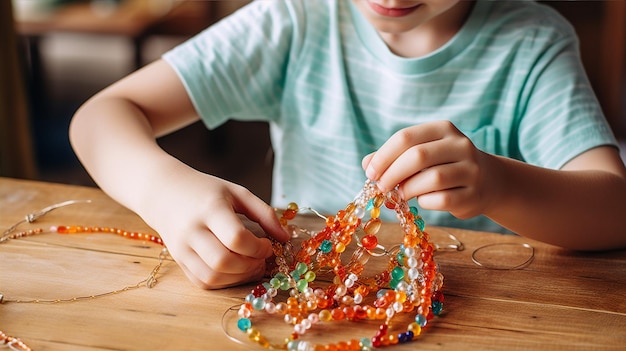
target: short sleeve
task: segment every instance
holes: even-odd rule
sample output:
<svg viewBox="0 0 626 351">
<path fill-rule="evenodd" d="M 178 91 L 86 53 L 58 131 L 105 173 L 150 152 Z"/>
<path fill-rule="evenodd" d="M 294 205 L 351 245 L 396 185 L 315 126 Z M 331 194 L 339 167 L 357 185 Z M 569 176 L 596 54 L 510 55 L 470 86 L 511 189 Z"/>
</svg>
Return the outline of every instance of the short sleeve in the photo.
<svg viewBox="0 0 626 351">
<path fill-rule="evenodd" d="M 537 27 L 531 32 L 520 52 L 532 52 L 537 54 L 528 56 L 530 71 L 521 95 L 519 107 L 520 119 L 518 141 L 521 155 L 526 162 L 548 168 L 558 169 L 574 157 L 592 148 L 604 145 L 617 145 L 616 140 L 605 118 L 582 65 L 579 53 L 578 40 L 572 27 L 559 17 L 553 16 L 544 27 L 540 20 Z M 540 48 L 531 48 L 536 44 Z"/>
<path fill-rule="evenodd" d="M 281 95 L 293 28 L 289 9 L 284 1 L 255 1 L 163 55 L 163 59 L 169 63 L 180 77 L 198 113 L 209 128 L 215 128 L 230 118 L 244 120 L 268 120 L 279 114 Z"/>
</svg>

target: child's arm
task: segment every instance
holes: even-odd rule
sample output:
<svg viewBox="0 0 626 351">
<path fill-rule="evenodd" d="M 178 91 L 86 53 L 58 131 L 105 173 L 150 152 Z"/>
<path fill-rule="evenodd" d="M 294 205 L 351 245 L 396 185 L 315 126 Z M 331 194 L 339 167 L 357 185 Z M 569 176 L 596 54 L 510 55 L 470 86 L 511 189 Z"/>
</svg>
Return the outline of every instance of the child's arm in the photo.
<svg viewBox="0 0 626 351">
<path fill-rule="evenodd" d="M 259 224 L 269 234 L 282 241 L 289 237 L 279 224 L 272 208 L 241 186 L 198 172 L 169 155 L 157 145 L 156 138 L 198 120 L 195 110 L 180 80 L 167 63 L 160 60 L 106 88 L 82 106 L 73 118 L 70 128 L 70 139 L 78 157 L 100 187 L 116 200 L 137 213 L 162 236 L 171 254 L 192 281 L 206 288 L 219 288 L 260 278 L 264 271 L 264 259 L 271 255 L 271 245 L 268 239 L 259 239 L 244 226 L 235 213 L 241 213 Z"/>
<path fill-rule="evenodd" d="M 514 160 L 485 153 L 475 148 L 471 141 L 449 122 L 436 122 L 407 128 L 395 134 L 376 152 L 363 159 L 363 166 L 369 179 L 378 180 L 383 190 L 392 188 L 396 184 L 400 184 L 400 189 L 407 198 L 417 197 L 420 205 L 425 209 L 448 211 L 461 219 L 483 214 L 507 228 L 521 235 L 567 248 L 578 250 L 600 250 L 622 248 L 626 247 L 626 170 L 617 150 L 608 146 L 592 149 L 574 158 L 558 171 L 538 167 Z"/>
</svg>

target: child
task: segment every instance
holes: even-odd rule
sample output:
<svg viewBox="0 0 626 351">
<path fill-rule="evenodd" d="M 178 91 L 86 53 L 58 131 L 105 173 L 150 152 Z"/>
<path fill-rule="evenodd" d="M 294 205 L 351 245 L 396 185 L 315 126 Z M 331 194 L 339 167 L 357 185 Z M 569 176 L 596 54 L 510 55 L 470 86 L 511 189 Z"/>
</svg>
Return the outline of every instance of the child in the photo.
<svg viewBox="0 0 626 351">
<path fill-rule="evenodd" d="M 258 279 L 263 273 L 265 258 L 271 255 L 271 243 L 248 232 L 236 214 L 242 214 L 261 225 L 267 234 L 283 242 L 289 238 L 278 222 L 272 208 L 243 187 L 192 169 L 160 149 L 154 139 L 201 119 L 211 129 L 231 119 L 268 121 L 275 154 L 272 205 L 283 208 L 291 201 L 332 214 L 352 200 L 367 177 L 385 191 L 397 186 L 406 199 L 416 198 L 428 225 L 462 226 L 482 230 L 507 230 L 538 240 L 576 250 L 600 250 L 626 247 L 626 172 L 610 128 L 605 121 L 581 65 L 574 30 L 555 11 L 534 2 L 434 0 L 267 0 L 254 2 L 144 68 L 100 92 L 79 109 L 71 124 L 70 137 L 78 156 L 98 184 L 114 198 L 137 213 L 162 236 L 175 260 L 194 283 L 206 288 L 220 288 Z"/>
</svg>

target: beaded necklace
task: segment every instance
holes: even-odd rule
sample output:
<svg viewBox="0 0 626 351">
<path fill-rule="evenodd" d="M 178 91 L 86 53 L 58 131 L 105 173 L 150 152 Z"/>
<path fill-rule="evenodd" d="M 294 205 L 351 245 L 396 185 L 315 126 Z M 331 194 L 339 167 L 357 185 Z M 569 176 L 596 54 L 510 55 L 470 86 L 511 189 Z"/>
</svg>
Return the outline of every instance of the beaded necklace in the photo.
<svg viewBox="0 0 626 351">
<path fill-rule="evenodd" d="M 430 242 L 428 233 L 424 231 L 424 222 L 416 208 L 408 205 L 395 189 L 386 194 L 380 192 L 374 182 L 367 181 L 355 200 L 333 216 L 325 217 L 325 228 L 317 232 L 310 233 L 310 238 L 303 241 L 299 250 L 295 253 L 291 242 L 284 243 L 272 242 L 275 260 L 268 265 L 271 279 L 255 287 L 238 308 L 237 328 L 246 334 L 249 339 L 264 348 L 300 351 L 335 350 L 363 350 L 406 343 L 416 339 L 432 318 L 442 312 L 444 297 L 442 292 L 443 278 L 433 257 L 435 246 Z M 334 322 L 343 320 L 355 321 L 368 320 L 382 321 L 375 335 L 331 344 L 319 344 L 302 339 L 305 334 L 317 324 Z M 389 249 L 379 245 L 377 234 L 382 224 L 380 213 L 382 207 L 395 211 L 404 233 L 402 243 Z M 271 341 L 254 324 L 254 316 L 261 313 L 282 318 L 288 324 L 293 326 L 293 332 L 279 342 Z M 371 256 L 389 256 L 386 269 L 370 278 L 362 275 L 365 266 Z M 293 232 L 302 230 L 289 223 L 301 210 L 296 203 L 290 203 L 280 216 L 281 225 Z M 394 322 L 400 315 L 412 314 L 411 322 L 399 331 Z M 353 239 L 358 245 L 345 265 L 340 258 Z M 316 286 L 316 277 L 324 273 L 335 275 L 330 284 Z M 284 301 L 277 301 L 284 291 L 289 293 Z M 372 300 L 371 304 L 366 304 L 365 300 Z"/>
<path fill-rule="evenodd" d="M 162 249 L 158 257 L 159 261 L 150 273 L 148 277 L 133 285 L 123 287 L 123 288 L 102 293 L 85 296 L 80 296 L 64 299 L 12 299 L 6 298 L 0 291 L 0 304 L 7 303 L 46 303 L 50 304 L 74 302 L 78 301 L 98 298 L 116 294 L 145 286 L 151 288 L 155 286 L 157 282 L 157 276 L 164 262 L 169 256 L 167 249 L 160 237 L 151 234 L 145 233 L 127 231 L 122 229 L 108 227 L 66 226 L 52 226 L 47 231 L 42 228 L 31 229 L 23 231 L 16 232 L 17 228 L 24 223 L 32 223 L 50 212 L 59 208 L 75 204 L 84 203 L 91 203 L 91 200 L 71 200 L 49 206 L 41 210 L 27 215 L 22 219 L 3 232 L 0 238 L 0 244 L 25 237 L 43 234 L 48 232 L 62 234 L 77 234 L 106 233 L 118 235 L 124 238 L 149 242 L 162 246 Z M 20 351 L 33 351 L 28 345 L 18 338 L 6 334 L 0 330 L 0 347 L 8 347 L 13 350 Z"/>
</svg>

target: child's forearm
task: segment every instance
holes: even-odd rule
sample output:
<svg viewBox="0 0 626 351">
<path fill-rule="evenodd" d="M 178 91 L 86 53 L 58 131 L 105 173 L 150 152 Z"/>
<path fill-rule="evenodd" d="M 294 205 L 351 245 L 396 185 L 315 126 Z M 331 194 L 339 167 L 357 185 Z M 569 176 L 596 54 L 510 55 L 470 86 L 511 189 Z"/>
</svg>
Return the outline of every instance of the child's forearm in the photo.
<svg viewBox="0 0 626 351">
<path fill-rule="evenodd" d="M 606 250 L 626 247 L 626 182 L 623 176 L 605 171 L 584 170 L 578 171 L 555 171 L 532 166 L 524 163 L 500 157 L 493 157 L 491 170 L 497 174 L 497 180 L 493 185 L 497 195 L 485 213 L 488 217 L 519 234 L 534 239 L 575 250 Z"/>
<path fill-rule="evenodd" d="M 116 98 L 97 98 L 85 104 L 76 114 L 70 128 L 70 137 L 72 145 L 79 159 L 98 185 L 112 197 L 130 209 L 137 211 L 143 207 L 142 202 L 151 200 L 158 178 L 171 174 L 173 165 L 180 164 L 157 145 L 153 129 L 141 111 L 130 102 Z M 163 166 L 169 163 L 169 167 Z"/>
</svg>

